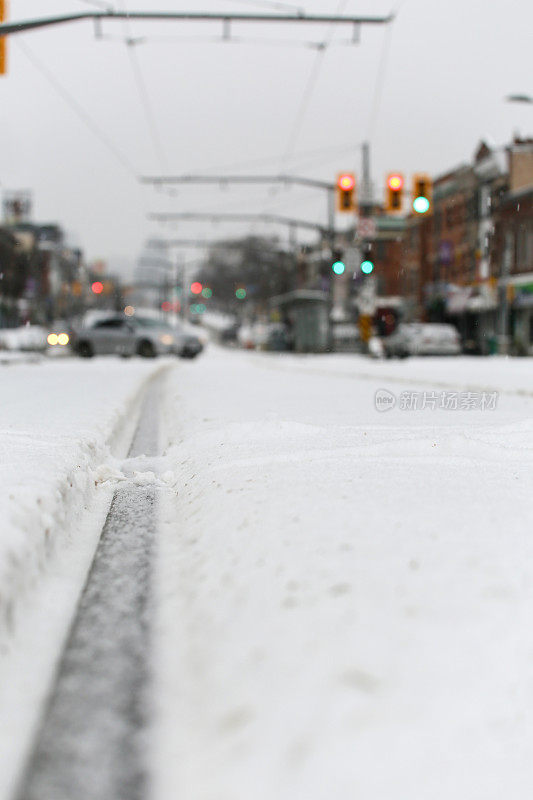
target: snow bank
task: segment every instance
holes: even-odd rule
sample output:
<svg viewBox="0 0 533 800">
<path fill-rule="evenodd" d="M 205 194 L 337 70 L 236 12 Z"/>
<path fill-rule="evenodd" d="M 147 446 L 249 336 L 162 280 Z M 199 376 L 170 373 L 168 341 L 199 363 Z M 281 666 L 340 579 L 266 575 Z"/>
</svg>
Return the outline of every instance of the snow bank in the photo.
<svg viewBox="0 0 533 800">
<path fill-rule="evenodd" d="M 0 640 L 14 627 L 17 607 L 22 597 L 38 580 L 52 554 L 76 536 L 76 526 L 94 495 L 95 487 L 95 469 L 108 457 L 110 449 L 123 447 L 135 422 L 136 404 L 142 385 L 161 365 L 106 359 L 92 362 L 69 361 L 0 367 L 1 374 L 0 447 L 0 515 L 2 519 L 2 535 L 0 539 Z"/>
<path fill-rule="evenodd" d="M 158 704 L 155 746 L 155 800 L 176 795 L 204 800 L 373 798 L 500 800 L 504 797 L 529 797 L 533 791 L 528 734 L 532 719 L 533 508 L 531 504 L 531 470 L 533 466 L 533 401 L 530 395 L 530 362 L 495 359 L 436 359 L 377 364 L 355 357 L 298 357 L 210 351 L 198 371 L 187 364 L 169 394 L 167 460 L 179 477 L 177 502 L 167 502 L 157 568 L 159 601 L 156 635 Z M 391 379 L 401 388 L 488 386 L 507 391 L 494 411 L 376 411 L 373 395 Z"/>
</svg>

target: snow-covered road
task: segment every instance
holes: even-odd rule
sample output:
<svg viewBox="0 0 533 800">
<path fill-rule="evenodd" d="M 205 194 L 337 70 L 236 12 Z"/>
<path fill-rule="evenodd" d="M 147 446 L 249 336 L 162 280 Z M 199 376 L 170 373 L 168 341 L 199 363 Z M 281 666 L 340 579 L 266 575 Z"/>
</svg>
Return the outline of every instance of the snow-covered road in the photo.
<svg viewBox="0 0 533 800">
<path fill-rule="evenodd" d="M 53 486 L 45 471 L 56 445 L 64 463 L 85 453 L 85 465 L 108 498 L 124 481 L 158 486 L 160 517 L 154 556 L 153 724 L 148 756 L 152 767 L 151 800 L 305 800 L 340 798 L 497 800 L 529 797 L 533 791 L 530 751 L 533 743 L 532 716 L 533 509 L 531 499 L 533 457 L 533 384 L 530 360 L 462 358 L 377 362 L 354 356 L 278 356 L 211 349 L 197 362 L 164 365 L 160 457 L 139 458 L 133 466 L 104 445 L 125 415 L 134 426 L 133 399 L 158 366 L 105 360 L 96 363 L 4 367 L 8 415 L 0 443 L 8 455 L 19 432 L 38 430 L 27 405 L 16 410 L 16 370 L 26 370 L 25 383 L 53 396 L 42 370 L 71 370 L 79 389 L 66 390 L 66 437 L 53 404 L 40 405 L 48 446 L 30 448 L 34 486 Z M 0 678 L 22 672 L 34 620 L 30 606 L 21 644 L 15 631 L 7 642 Z M 61 542 L 61 570 L 83 576 L 79 549 L 72 545 L 72 522 L 81 519 L 71 514 L 63 518 L 71 533 Z M 16 711 L 0 689 L 0 745 L 7 741 L 5 720 Z M 395 407 L 385 412 L 375 409 L 376 390 L 394 397 Z M 11 543 L 25 518 L 10 516 Z M 91 409 L 100 423 L 90 451 Z M 73 586 L 55 597 L 62 603 L 74 602 Z M 18 478 L 3 469 L 5 494 Z M 87 367 L 102 376 L 88 388 Z M 46 633 L 34 626 L 35 640 L 42 643 Z M 44 603 L 53 604 L 41 579 Z M 29 697 L 37 702 L 41 694 L 30 686 Z M 26 685 L 35 677 L 35 666 L 26 673 Z M 24 681 L 18 680 L 18 698 L 23 698 Z M 0 798 L 9 798 L 6 780 Z"/>
<path fill-rule="evenodd" d="M 167 424 L 171 432 L 167 455 L 181 470 L 181 486 L 175 506 L 168 502 L 159 558 L 159 718 L 155 800 L 176 796 L 198 800 L 328 800 L 332 798 L 501 800 L 504 796 L 526 798 L 533 790 L 533 773 L 530 766 L 533 638 L 530 621 L 533 610 L 533 505 L 531 501 L 533 454 L 533 404 L 530 362 L 464 359 L 376 363 L 350 356 L 306 357 L 210 353 L 199 370 L 193 365 L 176 373 Z M 500 390 L 495 410 L 394 410 L 378 413 L 374 404 L 375 390 L 425 392 L 444 391 Z"/>
</svg>

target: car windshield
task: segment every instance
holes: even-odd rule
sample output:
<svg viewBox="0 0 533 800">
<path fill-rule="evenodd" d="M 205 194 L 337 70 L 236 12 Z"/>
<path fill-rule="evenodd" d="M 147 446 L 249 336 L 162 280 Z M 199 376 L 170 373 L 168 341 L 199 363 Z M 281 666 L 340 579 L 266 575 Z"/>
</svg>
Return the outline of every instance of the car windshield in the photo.
<svg viewBox="0 0 533 800">
<path fill-rule="evenodd" d="M 533 0 L 0 0 L 0 800 L 533 800 Z"/>
<path fill-rule="evenodd" d="M 166 321 L 153 318 L 141 317 L 134 317 L 131 321 L 143 328 L 165 329 L 171 331 L 173 327 Z"/>
</svg>

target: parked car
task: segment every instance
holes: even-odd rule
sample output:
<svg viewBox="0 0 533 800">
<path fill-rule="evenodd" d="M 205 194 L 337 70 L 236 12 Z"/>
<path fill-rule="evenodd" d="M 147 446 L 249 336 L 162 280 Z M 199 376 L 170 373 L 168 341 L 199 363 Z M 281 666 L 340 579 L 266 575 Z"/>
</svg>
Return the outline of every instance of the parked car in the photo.
<svg viewBox="0 0 533 800">
<path fill-rule="evenodd" d="M 237 334 L 237 339 L 242 348 L 249 349 L 266 349 L 269 332 L 268 323 L 261 321 L 255 321 L 253 322 L 244 322 L 240 327 Z"/>
<path fill-rule="evenodd" d="M 95 355 L 116 354 L 127 357 L 137 354 L 143 357 L 151 357 L 174 354 L 186 358 L 193 358 L 201 352 L 203 346 L 199 338 L 179 327 L 172 326 L 167 322 L 158 318 L 145 316 L 128 317 L 122 314 L 111 314 L 90 321 L 77 330 L 72 345 L 76 352 L 83 357 L 90 357 Z"/>
<path fill-rule="evenodd" d="M 16 328 L 8 328 L 0 330 L 0 350 L 34 352 L 44 352 L 47 347 L 47 329 L 41 326 L 33 325 L 27 325 Z"/>
<path fill-rule="evenodd" d="M 413 355 L 457 355 L 461 353 L 461 346 L 459 334 L 455 327 L 447 324 L 433 323 L 404 323 L 399 325 L 391 335 L 382 339 L 384 353 L 387 358 L 398 357 L 405 357 Z"/>
</svg>

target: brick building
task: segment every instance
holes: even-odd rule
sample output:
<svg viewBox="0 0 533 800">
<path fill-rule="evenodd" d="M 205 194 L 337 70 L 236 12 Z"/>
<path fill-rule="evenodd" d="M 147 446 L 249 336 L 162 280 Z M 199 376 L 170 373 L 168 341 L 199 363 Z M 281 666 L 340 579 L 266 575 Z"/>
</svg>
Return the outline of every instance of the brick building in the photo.
<svg viewBox="0 0 533 800">
<path fill-rule="evenodd" d="M 471 352 L 486 353 L 494 351 L 497 339 L 505 346 L 505 333 L 515 352 L 533 352 L 533 228 L 532 203 L 533 181 L 533 140 L 515 140 L 508 148 L 498 148 L 481 141 L 472 161 L 436 178 L 433 184 L 433 202 L 429 213 L 422 216 L 410 215 L 406 222 L 402 256 L 402 292 L 415 317 L 433 321 L 450 321 L 459 329 L 465 348 Z"/>
<path fill-rule="evenodd" d="M 502 196 L 495 213 L 493 237 L 491 243 L 491 264 L 497 281 L 499 306 L 498 331 L 501 337 L 509 343 L 512 351 L 517 353 L 533 355 L 533 139 L 522 140 L 516 139 L 507 150 L 509 175 L 507 191 Z"/>
</svg>

